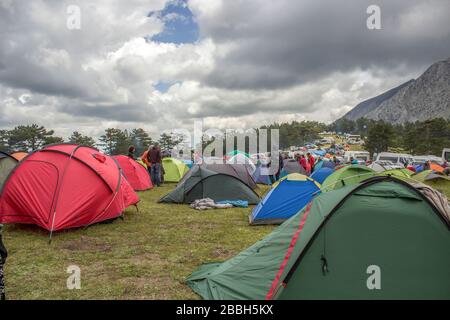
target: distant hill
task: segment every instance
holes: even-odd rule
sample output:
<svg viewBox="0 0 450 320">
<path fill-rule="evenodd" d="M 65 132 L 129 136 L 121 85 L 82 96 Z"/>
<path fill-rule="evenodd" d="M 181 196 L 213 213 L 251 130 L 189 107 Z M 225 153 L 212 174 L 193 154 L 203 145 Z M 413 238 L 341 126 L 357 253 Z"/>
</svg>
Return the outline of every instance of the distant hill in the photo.
<svg viewBox="0 0 450 320">
<path fill-rule="evenodd" d="M 448 59 L 434 63 L 417 79 L 406 82 L 401 85 L 373 98 L 367 100 L 360 103 L 347 113 L 343 118 L 350 120 L 356 120 L 363 117 L 375 120 L 383 120 L 392 123 L 399 123 L 419 121 L 440 117 L 450 119 L 450 57 Z"/>
</svg>

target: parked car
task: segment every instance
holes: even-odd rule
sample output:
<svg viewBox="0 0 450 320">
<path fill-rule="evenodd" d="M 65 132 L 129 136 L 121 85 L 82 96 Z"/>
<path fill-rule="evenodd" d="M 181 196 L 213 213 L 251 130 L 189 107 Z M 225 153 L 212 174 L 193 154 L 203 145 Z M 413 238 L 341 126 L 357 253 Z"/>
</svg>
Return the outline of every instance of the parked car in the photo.
<svg viewBox="0 0 450 320">
<path fill-rule="evenodd" d="M 345 162 L 350 162 L 350 158 L 352 158 L 357 160 L 359 164 L 366 164 L 369 160 L 370 162 L 370 153 L 367 151 L 346 151 L 343 156 Z"/>
<path fill-rule="evenodd" d="M 404 166 L 405 164 L 409 164 L 414 162 L 413 156 L 409 154 L 394 153 L 386 152 L 382 152 L 377 155 L 376 161 L 381 161 L 379 160 L 386 161 L 390 161 L 395 164 L 400 164 Z"/>
</svg>

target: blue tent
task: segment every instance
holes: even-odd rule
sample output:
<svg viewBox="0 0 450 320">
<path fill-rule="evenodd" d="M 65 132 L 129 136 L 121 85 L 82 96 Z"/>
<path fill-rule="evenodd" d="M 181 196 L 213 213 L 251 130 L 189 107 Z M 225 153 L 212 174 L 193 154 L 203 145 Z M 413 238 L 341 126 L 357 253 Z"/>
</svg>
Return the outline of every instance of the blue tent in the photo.
<svg viewBox="0 0 450 320">
<path fill-rule="evenodd" d="M 325 179 L 334 172 L 334 170 L 330 168 L 325 167 L 323 168 L 318 169 L 320 170 L 315 170 L 311 177 L 313 179 L 319 183 L 322 184 Z"/>
<path fill-rule="evenodd" d="M 254 225 L 261 224 L 277 224 L 281 223 L 297 213 L 317 194 L 320 193 L 320 184 L 310 178 L 303 175 L 294 173 L 295 174 L 290 174 L 276 182 L 264 198 L 253 210 L 249 218 L 250 224 Z"/>
<path fill-rule="evenodd" d="M 313 172 L 314 170 L 314 172 L 317 171 L 322 168 L 324 161 L 325 160 L 319 160 L 319 161 L 315 163 L 314 168 Z"/>
<path fill-rule="evenodd" d="M 323 163 L 321 167 L 324 168 L 329 168 L 334 169 L 336 165 L 333 161 L 323 161 Z"/>
<path fill-rule="evenodd" d="M 261 165 L 257 165 L 255 170 L 252 176 L 253 180 L 257 183 L 262 184 L 271 185 L 272 183 L 268 174 L 269 168 L 260 164 Z"/>
<path fill-rule="evenodd" d="M 317 156 L 321 156 L 322 157 L 326 155 L 326 151 L 324 150 L 309 150 L 307 151 Z"/>
<path fill-rule="evenodd" d="M 189 169 L 192 168 L 193 164 L 194 163 L 190 160 L 187 160 L 183 159 L 183 162 L 187 165 Z"/>
</svg>

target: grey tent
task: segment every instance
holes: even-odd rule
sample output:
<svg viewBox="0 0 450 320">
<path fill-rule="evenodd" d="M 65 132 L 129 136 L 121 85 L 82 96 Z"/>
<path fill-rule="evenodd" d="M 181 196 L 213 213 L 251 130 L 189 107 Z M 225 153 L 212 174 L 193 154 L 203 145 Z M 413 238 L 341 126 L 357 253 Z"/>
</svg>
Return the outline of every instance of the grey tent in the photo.
<svg viewBox="0 0 450 320">
<path fill-rule="evenodd" d="M 14 169 L 18 162 L 15 158 L 8 154 L 4 152 L 0 151 L 0 191 L 2 188 L 4 183 L 12 170 Z"/>
<path fill-rule="evenodd" d="M 212 171 L 207 169 L 202 166 L 194 166 L 186 175 L 186 177 L 181 181 L 174 190 L 160 199 L 159 202 L 166 203 L 191 203 L 197 199 L 210 198 L 215 201 L 232 200 L 244 200 L 251 204 L 255 204 L 259 202 L 259 196 L 246 184 L 239 179 L 232 175 Z"/>
<path fill-rule="evenodd" d="M 257 185 L 254 180 L 250 174 L 246 165 L 244 164 L 239 164 L 219 163 L 207 164 L 203 163 L 205 164 L 201 164 L 202 167 L 213 172 L 225 174 L 233 176 L 237 178 L 253 189 L 257 188 Z"/>
<path fill-rule="evenodd" d="M 305 175 L 307 175 L 307 173 L 305 169 L 301 166 L 297 160 L 293 159 L 287 159 L 283 161 L 283 168 L 281 173 L 281 177 L 283 177 L 289 174 L 294 173 L 299 173 Z"/>
</svg>

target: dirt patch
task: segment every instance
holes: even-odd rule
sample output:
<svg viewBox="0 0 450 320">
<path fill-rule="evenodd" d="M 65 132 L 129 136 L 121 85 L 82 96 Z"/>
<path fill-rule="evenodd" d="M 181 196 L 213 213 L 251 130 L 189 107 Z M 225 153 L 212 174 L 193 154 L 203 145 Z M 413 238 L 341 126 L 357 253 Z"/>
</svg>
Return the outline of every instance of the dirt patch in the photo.
<svg viewBox="0 0 450 320">
<path fill-rule="evenodd" d="M 69 240 L 63 243 L 60 247 L 65 250 L 74 251 L 87 251 L 104 252 L 111 251 L 112 249 L 111 245 L 104 243 L 93 237 L 81 236 L 80 239 L 73 240 Z"/>
<path fill-rule="evenodd" d="M 211 255 L 212 258 L 225 258 L 229 257 L 232 252 L 229 250 L 223 247 L 219 247 L 215 249 L 214 249 Z"/>
</svg>

